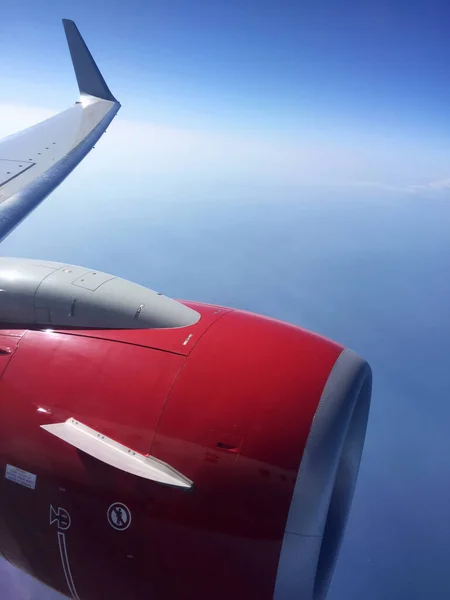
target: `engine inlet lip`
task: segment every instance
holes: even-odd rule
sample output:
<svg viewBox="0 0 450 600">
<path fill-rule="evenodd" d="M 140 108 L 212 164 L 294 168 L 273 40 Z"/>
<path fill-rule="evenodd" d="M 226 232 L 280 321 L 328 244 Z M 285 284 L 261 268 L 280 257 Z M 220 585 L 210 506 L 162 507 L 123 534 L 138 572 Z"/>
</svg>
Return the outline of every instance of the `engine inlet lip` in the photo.
<svg viewBox="0 0 450 600">
<path fill-rule="evenodd" d="M 290 508 L 281 550 L 274 594 L 275 600 L 324 600 L 332 577 L 350 509 L 362 454 L 370 406 L 372 374 L 369 364 L 352 351 L 346 348 L 338 358 L 329 376 L 316 411 L 301 462 Z"/>
<path fill-rule="evenodd" d="M 322 541 L 317 566 L 314 588 L 313 600 L 323 600 L 326 596 L 335 567 L 350 511 L 360 465 L 364 443 L 370 406 L 371 384 L 371 376 L 366 376 L 359 390 L 356 394 L 356 400 L 352 411 L 339 458 L 322 536 Z"/>
</svg>

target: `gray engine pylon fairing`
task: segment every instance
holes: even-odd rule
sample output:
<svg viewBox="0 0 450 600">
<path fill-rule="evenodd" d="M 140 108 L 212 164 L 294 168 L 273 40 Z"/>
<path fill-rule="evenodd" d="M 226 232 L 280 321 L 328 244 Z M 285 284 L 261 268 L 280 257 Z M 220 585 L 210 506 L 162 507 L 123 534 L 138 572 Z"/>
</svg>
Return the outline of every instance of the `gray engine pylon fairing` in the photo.
<svg viewBox="0 0 450 600">
<path fill-rule="evenodd" d="M 104 132 L 120 108 L 120 104 L 111 93 L 73 21 L 63 20 L 66 35 L 81 95 L 79 101 L 72 107 L 34 126 L 0 141 L 0 242 L 61 183 L 89 152 Z"/>
<path fill-rule="evenodd" d="M 183 327 L 196 323 L 201 316 L 198 312 L 170 298 L 142 286 L 114 276 L 82 267 L 60 263 L 31 259 L 9 258 L 0 258 L 0 308 L 1 322 L 16 325 L 46 327 L 61 327 L 131 329 Z"/>
</svg>

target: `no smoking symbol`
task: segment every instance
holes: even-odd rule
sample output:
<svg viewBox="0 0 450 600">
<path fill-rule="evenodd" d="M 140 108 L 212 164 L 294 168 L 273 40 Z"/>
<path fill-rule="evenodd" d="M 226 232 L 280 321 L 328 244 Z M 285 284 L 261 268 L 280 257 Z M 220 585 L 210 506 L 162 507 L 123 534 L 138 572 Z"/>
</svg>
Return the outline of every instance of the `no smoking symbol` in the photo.
<svg viewBox="0 0 450 600">
<path fill-rule="evenodd" d="M 131 523 L 131 513 L 128 507 L 122 503 L 116 502 L 111 504 L 107 512 L 107 516 L 109 524 L 115 529 L 121 531 L 128 529 Z"/>
</svg>

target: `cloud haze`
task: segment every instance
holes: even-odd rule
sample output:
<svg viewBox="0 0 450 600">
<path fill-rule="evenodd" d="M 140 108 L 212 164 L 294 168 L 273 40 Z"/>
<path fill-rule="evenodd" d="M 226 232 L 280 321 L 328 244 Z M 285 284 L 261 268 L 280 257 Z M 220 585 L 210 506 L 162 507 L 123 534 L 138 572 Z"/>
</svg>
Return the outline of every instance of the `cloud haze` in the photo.
<svg viewBox="0 0 450 600">
<path fill-rule="evenodd" d="M 259 131 L 255 132 L 208 128 L 200 129 L 175 127 L 147 121 L 141 122 L 124 119 L 119 115 L 106 134 L 107 143 L 100 141 L 101 152 L 93 152 L 81 168 L 86 177 L 114 175 L 114 186 L 121 190 L 138 191 L 143 186 L 178 185 L 188 193 L 189 186 L 220 186 L 227 183 L 278 186 L 358 186 L 361 190 L 373 188 L 380 191 L 401 192 L 441 192 L 447 190 L 450 177 L 450 151 L 444 146 L 428 142 L 428 148 L 421 142 L 332 129 L 328 134 L 311 129 L 303 133 L 291 134 Z M 51 116 L 55 109 L 0 103 L 0 137 L 8 135 Z"/>
</svg>

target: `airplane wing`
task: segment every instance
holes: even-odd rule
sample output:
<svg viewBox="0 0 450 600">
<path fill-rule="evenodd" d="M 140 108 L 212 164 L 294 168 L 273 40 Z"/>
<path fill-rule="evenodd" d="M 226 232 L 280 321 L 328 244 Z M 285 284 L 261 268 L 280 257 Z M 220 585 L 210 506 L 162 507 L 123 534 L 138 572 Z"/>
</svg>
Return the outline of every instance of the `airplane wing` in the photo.
<svg viewBox="0 0 450 600">
<path fill-rule="evenodd" d="M 70 20 L 62 20 L 80 92 L 80 99 L 70 108 L 49 119 L 0 141 L 0 242 L 60 184 L 88 153 L 104 132 L 120 108 L 120 104 L 111 93 L 74 22 Z"/>
</svg>

